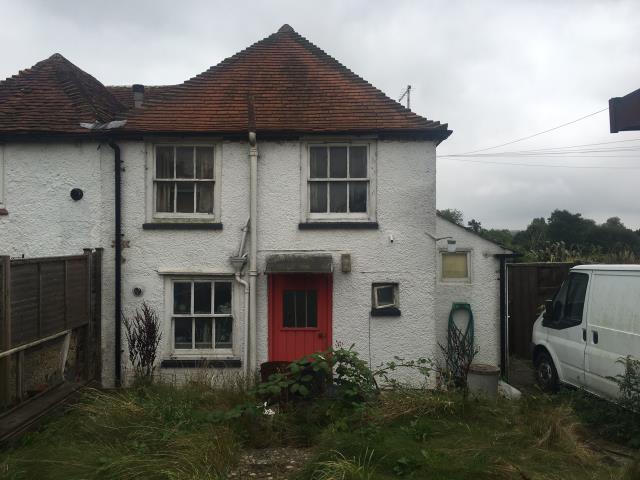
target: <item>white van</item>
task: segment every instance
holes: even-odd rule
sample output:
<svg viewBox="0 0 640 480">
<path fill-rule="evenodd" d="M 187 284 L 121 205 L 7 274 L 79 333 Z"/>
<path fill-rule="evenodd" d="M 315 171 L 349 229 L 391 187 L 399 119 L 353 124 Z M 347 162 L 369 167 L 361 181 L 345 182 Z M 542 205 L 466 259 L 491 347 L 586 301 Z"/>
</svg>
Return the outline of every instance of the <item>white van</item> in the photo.
<svg viewBox="0 0 640 480">
<path fill-rule="evenodd" d="M 640 265 L 585 265 L 572 268 L 568 278 L 557 292 L 553 300 L 547 300 L 545 311 L 535 322 L 532 335 L 533 357 L 538 382 L 545 390 L 555 390 L 561 382 L 585 389 L 597 395 L 614 399 L 619 395 L 618 385 L 611 378 L 624 372 L 624 366 L 616 360 L 629 355 L 640 360 Z"/>
</svg>

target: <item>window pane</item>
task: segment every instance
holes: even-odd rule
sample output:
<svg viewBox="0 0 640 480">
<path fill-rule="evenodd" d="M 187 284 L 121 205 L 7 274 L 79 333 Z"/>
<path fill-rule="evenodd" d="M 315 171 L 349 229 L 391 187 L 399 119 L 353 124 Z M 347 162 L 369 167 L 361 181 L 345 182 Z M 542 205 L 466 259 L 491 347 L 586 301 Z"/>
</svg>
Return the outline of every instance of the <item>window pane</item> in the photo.
<svg viewBox="0 0 640 480">
<path fill-rule="evenodd" d="M 214 294 L 215 307 L 214 312 L 217 314 L 230 314 L 232 311 L 232 307 L 231 303 L 232 299 L 232 286 L 231 282 L 215 282 L 215 296 Z"/>
<path fill-rule="evenodd" d="M 283 294 L 283 326 L 288 328 L 292 328 L 296 326 L 296 291 L 286 290 Z"/>
<path fill-rule="evenodd" d="M 569 282 L 568 279 L 563 282 L 560 289 L 556 294 L 554 298 L 552 312 L 552 321 L 560 321 L 563 315 Z"/>
<path fill-rule="evenodd" d="M 174 182 L 156 182 L 156 212 L 174 212 L 174 194 L 175 186 Z"/>
<path fill-rule="evenodd" d="M 327 213 L 327 182 L 312 182 L 309 184 L 310 194 L 310 213 Z"/>
<path fill-rule="evenodd" d="M 395 305 L 395 298 L 394 292 L 395 288 L 392 284 L 388 286 L 380 286 L 375 288 L 375 292 L 377 297 L 377 306 L 380 307 Z"/>
<path fill-rule="evenodd" d="M 176 211 L 182 213 L 194 213 L 194 182 L 177 182 L 177 194 Z"/>
<path fill-rule="evenodd" d="M 174 296 L 174 314 L 191 314 L 191 282 L 177 282 L 173 284 Z"/>
<path fill-rule="evenodd" d="M 363 146 L 354 146 L 350 147 L 349 158 L 349 176 L 352 178 L 367 178 L 367 147 Z"/>
<path fill-rule="evenodd" d="M 310 178 L 327 178 L 327 151 L 326 147 L 310 147 Z"/>
<path fill-rule="evenodd" d="M 194 168 L 193 147 L 176 147 L 176 178 L 194 178 Z"/>
<path fill-rule="evenodd" d="M 355 213 L 359 212 L 362 213 L 367 211 L 367 182 L 349 182 L 349 208 L 350 212 Z"/>
<path fill-rule="evenodd" d="M 213 336 L 212 327 L 213 326 L 211 318 L 195 318 L 195 348 L 200 349 L 208 349 L 212 348 L 212 340 Z"/>
<path fill-rule="evenodd" d="M 588 280 L 588 275 L 584 274 L 571 274 L 566 300 L 565 309 L 565 318 L 570 321 L 577 324 L 582 322 L 582 317 L 585 297 Z"/>
<path fill-rule="evenodd" d="M 196 147 L 196 178 L 201 179 L 214 179 L 214 154 L 213 147 Z"/>
<path fill-rule="evenodd" d="M 306 293 L 306 325 L 302 325 L 311 328 L 317 328 L 317 292 L 314 290 L 308 290 Z"/>
<path fill-rule="evenodd" d="M 442 253 L 442 278 L 468 278 L 467 259 L 467 253 Z"/>
<path fill-rule="evenodd" d="M 347 212 L 347 182 L 330 182 L 330 212 Z"/>
<path fill-rule="evenodd" d="M 214 182 L 198 182 L 196 185 L 197 193 L 196 191 L 197 211 L 199 213 L 213 213 L 213 204 Z"/>
<path fill-rule="evenodd" d="M 317 292 L 314 290 L 300 291 L 288 290 L 283 292 L 283 326 L 290 328 L 317 328 Z"/>
<path fill-rule="evenodd" d="M 192 318 L 174 318 L 174 344 L 176 349 L 192 349 Z"/>
<path fill-rule="evenodd" d="M 207 314 L 211 313 L 212 286 L 210 282 L 194 282 L 194 313 L 199 314 Z"/>
<path fill-rule="evenodd" d="M 215 318 L 216 325 L 215 332 L 215 348 L 226 348 L 228 349 L 232 348 L 232 341 L 233 319 L 230 317 L 223 318 Z"/>
<path fill-rule="evenodd" d="M 156 148 L 156 178 L 174 178 L 174 168 L 173 159 L 174 147 L 160 147 L 160 146 Z"/>
<path fill-rule="evenodd" d="M 335 178 L 347 178 L 347 147 L 330 147 L 330 177 Z"/>
</svg>

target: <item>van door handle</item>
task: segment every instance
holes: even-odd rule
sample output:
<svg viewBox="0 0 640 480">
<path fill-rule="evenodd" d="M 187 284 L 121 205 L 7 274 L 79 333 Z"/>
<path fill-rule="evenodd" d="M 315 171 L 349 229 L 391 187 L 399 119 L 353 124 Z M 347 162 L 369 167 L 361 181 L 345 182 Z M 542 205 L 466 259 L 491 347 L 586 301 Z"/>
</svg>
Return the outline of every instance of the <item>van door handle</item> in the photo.
<svg viewBox="0 0 640 480">
<path fill-rule="evenodd" d="M 586 328 L 582 328 L 582 337 L 583 341 L 587 342 L 586 341 L 587 339 L 587 333 Z"/>
<path fill-rule="evenodd" d="M 593 342 L 594 344 L 598 344 L 599 337 L 598 336 L 598 332 L 594 330 L 592 330 L 592 334 Z"/>
</svg>

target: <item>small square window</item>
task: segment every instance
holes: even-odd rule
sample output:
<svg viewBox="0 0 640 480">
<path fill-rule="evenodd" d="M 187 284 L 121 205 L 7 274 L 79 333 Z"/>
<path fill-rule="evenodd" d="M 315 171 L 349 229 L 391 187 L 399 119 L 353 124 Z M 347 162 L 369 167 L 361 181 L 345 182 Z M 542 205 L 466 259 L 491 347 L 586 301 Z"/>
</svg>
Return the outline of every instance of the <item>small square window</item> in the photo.
<svg viewBox="0 0 640 480">
<path fill-rule="evenodd" d="M 441 254 L 442 262 L 442 280 L 465 280 L 469 278 L 468 252 L 460 252 L 452 253 L 444 252 Z"/>
<path fill-rule="evenodd" d="M 371 312 L 373 316 L 396 316 L 400 315 L 398 295 L 398 283 L 374 283 L 372 286 L 372 308 Z"/>
</svg>

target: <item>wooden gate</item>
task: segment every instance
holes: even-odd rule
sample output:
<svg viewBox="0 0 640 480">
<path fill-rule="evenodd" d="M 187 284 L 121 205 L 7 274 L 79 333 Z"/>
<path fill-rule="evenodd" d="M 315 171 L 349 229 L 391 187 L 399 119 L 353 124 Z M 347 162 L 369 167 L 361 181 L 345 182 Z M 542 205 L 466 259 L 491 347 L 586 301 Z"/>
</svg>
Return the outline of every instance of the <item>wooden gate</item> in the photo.
<svg viewBox="0 0 640 480">
<path fill-rule="evenodd" d="M 551 299 L 569 273 L 570 268 L 576 264 L 570 263 L 516 263 L 508 265 L 508 338 L 509 354 L 529 359 L 533 325 L 540 312 L 540 307 L 547 299 Z"/>
</svg>

